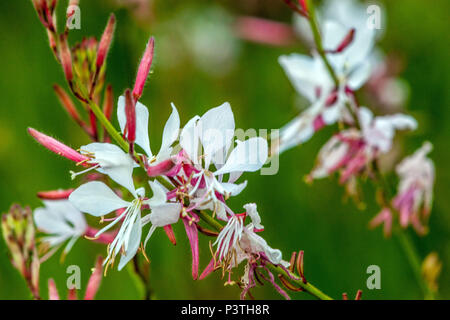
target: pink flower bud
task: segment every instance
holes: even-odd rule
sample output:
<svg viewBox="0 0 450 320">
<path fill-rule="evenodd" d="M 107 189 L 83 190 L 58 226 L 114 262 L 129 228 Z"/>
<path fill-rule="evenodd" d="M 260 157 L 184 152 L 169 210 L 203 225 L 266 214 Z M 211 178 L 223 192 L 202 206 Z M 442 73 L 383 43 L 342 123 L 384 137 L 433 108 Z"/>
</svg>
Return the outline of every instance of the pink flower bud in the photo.
<svg viewBox="0 0 450 320">
<path fill-rule="evenodd" d="M 83 126 L 85 124 L 84 123 L 81 119 L 79 114 L 75 106 L 70 98 L 67 94 L 61 87 L 56 84 L 53 87 L 53 88 L 61 104 L 64 108 L 69 114 L 79 125 Z"/>
<path fill-rule="evenodd" d="M 55 139 L 48 136 L 32 128 L 27 128 L 29 134 L 39 143 L 49 150 L 70 160 L 74 161 L 78 163 L 82 163 L 85 167 L 89 165 L 85 163 L 91 158 L 82 155 L 73 149 L 60 142 Z"/>
<path fill-rule="evenodd" d="M 67 40 L 67 36 L 64 35 L 66 34 L 61 34 L 60 37 L 60 51 L 59 49 L 61 63 L 64 71 L 65 76 L 68 82 L 71 82 L 73 78 L 72 65 L 72 59 L 70 50 L 68 44 Z"/>
<path fill-rule="evenodd" d="M 47 200 L 55 200 L 68 199 L 68 198 L 74 189 L 69 189 L 65 190 L 59 189 L 60 190 L 42 191 L 37 193 L 37 195 L 40 199 Z"/>
<path fill-rule="evenodd" d="M 114 30 L 116 20 L 114 14 L 111 14 L 106 27 L 100 41 L 98 48 L 97 56 L 96 65 L 98 69 L 103 65 L 109 50 L 112 41 Z"/>
<path fill-rule="evenodd" d="M 125 92 L 125 103 L 126 125 L 126 132 L 127 138 L 130 143 L 134 142 L 136 138 L 136 112 L 134 100 L 129 89 L 128 88 Z"/>
<path fill-rule="evenodd" d="M 145 83 L 149 73 L 151 67 L 154 51 L 154 39 L 155 38 L 151 37 L 148 43 L 145 51 L 140 63 L 133 92 L 133 95 L 136 101 L 141 97 Z"/>
<path fill-rule="evenodd" d="M 299 0 L 299 3 L 301 7 L 305 14 L 309 13 L 308 12 L 307 0 Z"/>
<path fill-rule="evenodd" d="M 98 257 L 96 263 L 95 268 L 88 282 L 84 300 L 92 300 L 94 299 L 100 285 L 102 278 L 102 265 L 103 261 L 102 257 Z"/>
<path fill-rule="evenodd" d="M 334 53 L 339 53 L 346 49 L 352 42 L 354 38 L 355 33 L 355 29 L 353 28 L 352 28 L 345 37 L 339 45 L 333 52 Z"/>
<path fill-rule="evenodd" d="M 48 281 L 49 299 L 50 300 L 60 300 L 60 298 L 57 290 L 56 285 L 53 279 L 49 279 Z"/>
</svg>

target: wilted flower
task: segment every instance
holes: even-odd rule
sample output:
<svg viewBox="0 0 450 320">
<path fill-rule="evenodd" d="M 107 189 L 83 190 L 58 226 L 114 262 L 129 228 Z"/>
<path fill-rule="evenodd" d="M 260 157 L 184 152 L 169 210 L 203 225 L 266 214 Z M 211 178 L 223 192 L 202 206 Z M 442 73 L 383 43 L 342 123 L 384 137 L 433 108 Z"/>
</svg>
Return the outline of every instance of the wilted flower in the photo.
<svg viewBox="0 0 450 320">
<path fill-rule="evenodd" d="M 318 156 L 318 164 L 311 173 L 309 177 L 312 179 L 318 179 L 326 177 L 336 171 L 341 170 L 341 175 L 340 182 L 345 183 L 352 177 L 359 173 L 371 162 L 375 160 L 382 154 L 386 153 L 391 149 L 395 131 L 409 129 L 413 130 L 418 126 L 413 117 L 401 114 L 374 117 L 371 111 L 364 107 L 360 107 L 358 115 L 361 130 L 351 128 L 340 132 L 332 137 L 321 149 Z"/>
</svg>

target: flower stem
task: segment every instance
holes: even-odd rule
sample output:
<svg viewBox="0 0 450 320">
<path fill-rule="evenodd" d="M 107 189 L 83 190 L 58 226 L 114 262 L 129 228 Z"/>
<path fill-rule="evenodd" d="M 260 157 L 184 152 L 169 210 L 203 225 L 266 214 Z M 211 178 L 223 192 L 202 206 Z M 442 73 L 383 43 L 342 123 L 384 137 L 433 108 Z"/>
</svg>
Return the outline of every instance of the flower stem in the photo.
<svg viewBox="0 0 450 320">
<path fill-rule="evenodd" d="M 431 289 L 425 280 L 422 275 L 421 266 L 421 260 L 409 236 L 403 231 L 398 231 L 400 232 L 395 232 L 400 245 L 406 256 L 418 283 L 420 286 L 426 300 L 435 300 L 435 293 Z"/>
<path fill-rule="evenodd" d="M 283 276 L 291 282 L 295 283 L 296 284 L 302 288 L 307 292 L 313 296 L 321 300 L 333 300 L 332 298 L 310 283 L 308 281 L 306 284 L 301 280 L 296 280 L 291 278 L 286 271 L 287 270 L 283 270 L 280 266 L 276 266 L 271 264 L 267 264 L 266 267 L 273 273 L 278 274 Z M 299 278 L 299 276 L 294 274 L 295 273 L 290 273 L 290 275 Z"/>
<path fill-rule="evenodd" d="M 296 280 L 291 278 L 283 268 L 270 264 L 265 265 L 272 273 L 284 276 L 285 278 L 301 287 L 307 292 L 313 296 L 319 299 L 324 300 L 334 300 L 324 293 L 309 282 L 305 284 L 302 280 Z M 220 232 L 223 227 L 219 222 L 215 220 L 208 214 L 203 211 L 199 210 L 197 213 L 202 220 L 217 231 Z M 300 279 L 300 277 L 294 273 L 290 273 L 290 275 Z"/>
<path fill-rule="evenodd" d="M 334 71 L 325 54 L 324 47 L 323 49 L 322 41 L 315 13 L 315 9 L 313 4 L 313 0 L 308 0 L 308 7 L 309 13 L 308 11 L 309 16 L 308 20 L 313 34 L 314 40 L 318 53 L 323 61 L 330 75 L 334 82 L 336 87 L 339 87 L 339 81 Z"/>
</svg>

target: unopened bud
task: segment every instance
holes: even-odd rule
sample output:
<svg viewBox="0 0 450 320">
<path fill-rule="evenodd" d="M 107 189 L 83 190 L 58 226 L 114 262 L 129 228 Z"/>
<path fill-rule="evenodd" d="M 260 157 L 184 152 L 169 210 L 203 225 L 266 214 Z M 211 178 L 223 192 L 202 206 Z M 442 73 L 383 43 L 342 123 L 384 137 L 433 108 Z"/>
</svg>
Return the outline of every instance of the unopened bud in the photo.
<svg viewBox="0 0 450 320">
<path fill-rule="evenodd" d="M 67 40 L 67 36 L 65 34 L 61 34 L 60 37 L 60 58 L 64 73 L 66 78 L 69 83 L 73 80 L 72 61 L 71 53 L 68 44 Z"/>
<path fill-rule="evenodd" d="M 68 94 L 59 86 L 56 83 L 53 87 L 53 88 L 61 104 L 64 108 L 69 114 L 79 125 L 83 126 L 85 124 L 84 123 L 81 119 L 79 114 L 76 108 Z"/>
<path fill-rule="evenodd" d="M 32 128 L 28 128 L 29 133 L 36 141 L 49 150 L 55 153 L 75 162 L 80 163 L 85 166 L 89 166 L 85 162 L 91 159 L 79 153 L 73 149 L 55 139 L 44 134 Z"/>
<path fill-rule="evenodd" d="M 136 114 L 135 103 L 133 98 L 129 89 L 128 88 L 125 92 L 125 103 L 126 125 L 126 132 L 127 138 L 130 143 L 134 143 L 134 142 L 136 138 Z"/>
<path fill-rule="evenodd" d="M 143 89 L 151 67 L 154 53 L 154 39 L 155 38 L 151 37 L 148 43 L 138 69 L 137 75 L 133 91 L 133 96 L 137 101 L 142 95 Z"/>
<path fill-rule="evenodd" d="M 345 37 L 339 45 L 333 52 L 334 53 L 340 53 L 346 49 L 353 41 L 355 33 L 355 29 L 353 28 L 352 28 Z"/>
<path fill-rule="evenodd" d="M 68 198 L 73 191 L 75 189 L 69 189 L 65 190 L 59 189 L 60 190 L 42 191 L 37 193 L 37 195 L 40 199 L 47 200 L 55 200 L 68 199 Z"/>
<path fill-rule="evenodd" d="M 9 250 L 12 264 L 20 273 L 26 281 L 29 288 L 37 300 L 39 297 L 39 275 L 40 263 L 35 244 L 35 230 L 33 222 L 32 212 L 29 207 L 22 208 L 20 205 L 14 204 L 11 207 L 8 213 L 3 214 L 1 223 L 2 233 Z"/>
<path fill-rule="evenodd" d="M 102 35 L 98 48 L 97 57 L 96 63 L 97 69 L 101 68 L 103 65 L 109 50 L 112 41 L 114 30 L 116 20 L 114 14 L 111 14 L 106 27 L 103 34 Z"/>
</svg>

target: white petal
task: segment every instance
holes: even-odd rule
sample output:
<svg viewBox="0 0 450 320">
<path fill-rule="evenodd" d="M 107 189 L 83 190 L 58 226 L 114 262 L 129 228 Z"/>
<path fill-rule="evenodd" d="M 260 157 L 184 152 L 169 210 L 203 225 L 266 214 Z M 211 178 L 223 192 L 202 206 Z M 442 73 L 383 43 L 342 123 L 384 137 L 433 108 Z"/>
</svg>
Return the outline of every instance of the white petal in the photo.
<svg viewBox="0 0 450 320">
<path fill-rule="evenodd" d="M 137 101 L 136 106 L 136 138 L 135 143 L 144 149 L 145 153 L 151 158 L 152 154 L 150 147 L 148 128 L 149 117 L 149 113 L 147 107 L 141 103 Z M 120 95 L 118 103 L 117 115 L 122 134 L 123 133 L 126 125 L 125 102 L 125 97 Z"/>
<path fill-rule="evenodd" d="M 226 102 L 220 106 L 208 110 L 201 118 L 199 122 L 199 125 L 201 129 L 200 138 L 204 149 L 205 159 L 205 167 L 208 168 L 212 158 L 217 151 L 224 149 L 226 153 L 230 147 L 234 133 L 235 125 L 233 113 L 229 103 Z"/>
<path fill-rule="evenodd" d="M 244 181 L 244 182 L 240 184 L 230 183 L 220 183 L 223 189 L 228 194 L 232 196 L 235 196 L 239 194 L 244 190 L 247 185 L 247 181 Z"/>
<path fill-rule="evenodd" d="M 63 213 L 59 212 L 55 212 L 50 210 L 46 208 L 38 208 L 34 210 L 34 220 L 36 224 L 37 228 L 49 234 L 58 234 L 66 236 L 71 236 L 72 230 L 64 221 L 62 216 L 58 215 Z"/>
<path fill-rule="evenodd" d="M 195 117 L 188 121 L 188 122 L 182 130 L 180 136 L 180 144 L 189 157 L 193 163 L 197 164 L 198 162 L 199 133 L 197 126 L 197 122 L 200 118 L 199 116 L 195 116 Z"/>
<path fill-rule="evenodd" d="M 360 124 L 363 131 L 369 128 L 373 120 L 373 114 L 371 110 L 363 106 L 362 105 L 359 109 L 358 115 Z"/>
<path fill-rule="evenodd" d="M 151 199 L 145 201 L 150 207 L 155 206 L 161 205 L 167 202 L 167 197 L 166 193 L 160 184 L 156 181 L 149 181 L 149 184 L 153 192 L 153 195 Z"/>
<path fill-rule="evenodd" d="M 125 255 L 121 257 L 118 268 L 119 271 L 134 257 L 140 245 L 142 229 L 141 223 L 141 219 L 139 217 L 134 224 L 132 228 L 131 235 Z"/>
<path fill-rule="evenodd" d="M 259 170 L 263 166 L 267 159 L 268 155 L 268 148 L 267 141 L 260 137 L 254 137 L 256 138 L 251 138 L 243 142 L 241 141 L 237 141 L 237 145 L 230 154 L 224 166 L 213 174 L 217 175 L 239 171 L 244 171 L 251 172 Z"/>
<path fill-rule="evenodd" d="M 329 85 L 329 77 L 319 60 L 315 57 L 297 54 L 292 54 L 288 56 L 280 56 L 278 60 L 292 84 L 297 91 L 311 102 L 317 101 L 317 95 L 316 88 Z"/>
<path fill-rule="evenodd" d="M 257 210 L 257 207 L 255 203 L 250 203 L 243 206 L 246 211 L 247 215 L 249 215 L 252 221 L 252 223 L 256 229 L 264 229 L 264 228 L 261 224 L 261 219 L 259 214 Z"/>
<path fill-rule="evenodd" d="M 369 78 L 371 74 L 372 70 L 372 64 L 370 60 L 366 60 L 353 69 L 351 73 L 348 78 L 348 85 L 351 89 L 356 90 L 360 88 Z"/>
<path fill-rule="evenodd" d="M 169 203 L 158 206 L 151 207 L 152 211 L 150 217 L 150 221 L 154 226 L 161 227 L 175 223 L 179 220 L 180 214 L 182 207 L 180 203 Z"/>
<path fill-rule="evenodd" d="M 107 186 L 103 183 L 98 181 L 93 181 L 82 185 L 71 193 L 69 197 L 70 202 L 79 210 L 95 216 L 101 216 L 118 209 L 128 207 L 130 203 L 123 200 L 119 197 Z"/>
<path fill-rule="evenodd" d="M 162 144 L 159 153 L 158 151 L 158 155 L 161 159 L 162 154 L 166 152 L 176 140 L 178 138 L 180 126 L 180 120 L 178 112 L 174 104 L 172 102 L 172 112 L 169 118 L 166 123 L 164 128 L 162 140 Z M 166 155 L 163 156 L 166 157 Z"/>
<path fill-rule="evenodd" d="M 108 175 L 113 180 L 127 189 L 135 196 L 135 190 L 132 175 L 134 167 L 134 162 L 132 158 L 119 147 L 115 145 L 107 143 L 93 143 L 81 147 L 82 150 L 95 154 L 95 161 L 102 167 L 98 171 Z"/>
</svg>

